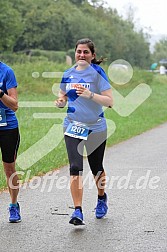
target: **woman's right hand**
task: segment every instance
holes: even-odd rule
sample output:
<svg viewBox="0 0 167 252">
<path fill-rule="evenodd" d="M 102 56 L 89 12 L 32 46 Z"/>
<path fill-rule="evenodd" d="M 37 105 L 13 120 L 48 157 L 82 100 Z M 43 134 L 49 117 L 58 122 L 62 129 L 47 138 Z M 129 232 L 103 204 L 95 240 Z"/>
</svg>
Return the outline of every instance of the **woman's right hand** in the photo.
<svg viewBox="0 0 167 252">
<path fill-rule="evenodd" d="M 66 101 L 67 103 L 66 99 L 62 98 L 58 98 L 54 103 L 56 107 L 60 108 L 64 108 L 66 105 Z"/>
</svg>

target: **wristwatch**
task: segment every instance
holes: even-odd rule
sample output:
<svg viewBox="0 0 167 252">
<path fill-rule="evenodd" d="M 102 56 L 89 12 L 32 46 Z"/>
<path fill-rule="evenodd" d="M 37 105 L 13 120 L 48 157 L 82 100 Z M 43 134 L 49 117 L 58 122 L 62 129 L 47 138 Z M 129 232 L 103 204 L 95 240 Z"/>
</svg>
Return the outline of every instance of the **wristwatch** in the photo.
<svg viewBox="0 0 167 252">
<path fill-rule="evenodd" d="M 4 94 L 5 93 L 1 90 L 0 94 L 0 98 L 2 98 Z"/>
<path fill-rule="evenodd" d="M 91 92 L 89 99 L 92 99 L 94 96 L 94 92 Z"/>
</svg>

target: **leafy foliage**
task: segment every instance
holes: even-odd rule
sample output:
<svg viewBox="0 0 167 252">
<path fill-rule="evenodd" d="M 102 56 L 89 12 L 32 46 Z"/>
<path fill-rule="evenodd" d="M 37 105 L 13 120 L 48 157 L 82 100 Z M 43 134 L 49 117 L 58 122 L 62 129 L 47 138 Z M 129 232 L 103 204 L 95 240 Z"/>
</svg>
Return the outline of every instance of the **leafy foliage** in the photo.
<svg viewBox="0 0 167 252">
<path fill-rule="evenodd" d="M 155 48 L 153 55 L 153 60 L 156 62 L 158 62 L 162 59 L 167 59 L 167 38 L 163 38 L 165 39 L 162 39 L 158 42 L 156 44 L 154 50 Z"/>
<path fill-rule="evenodd" d="M 21 15 L 15 8 L 14 10 L 10 1 L 6 1 L 0 0 L 0 9 L 1 7 L 0 16 L 0 50 L 12 50 L 17 40 L 18 35 L 22 33 L 23 29 L 23 26 L 21 20 Z"/>
<path fill-rule="evenodd" d="M 120 58 L 125 59 L 135 66 L 144 67 L 150 64 L 150 57 L 149 46 L 145 34 L 141 31 L 137 33 L 134 29 L 134 25 L 132 20 L 123 20 L 116 11 L 110 8 L 104 8 L 102 4 L 106 1 L 100 0 L 60 0 L 35 0 L 8 0 L 4 1 L 0 0 L 1 5 L 0 22 L 0 34 L 1 38 L 0 45 L 0 50 L 5 51 L 9 50 L 16 52 L 25 50 L 36 49 L 56 51 L 66 51 L 66 52 L 74 47 L 77 40 L 83 37 L 88 37 L 94 41 L 98 50 L 97 51 L 97 56 L 107 58 L 110 63 L 114 60 Z"/>
</svg>

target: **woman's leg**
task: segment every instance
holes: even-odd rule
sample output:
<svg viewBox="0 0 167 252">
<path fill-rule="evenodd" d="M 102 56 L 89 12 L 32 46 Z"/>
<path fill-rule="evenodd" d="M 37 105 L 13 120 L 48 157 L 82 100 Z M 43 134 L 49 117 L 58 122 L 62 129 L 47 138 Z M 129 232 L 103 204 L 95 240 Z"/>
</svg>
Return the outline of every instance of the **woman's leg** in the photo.
<svg viewBox="0 0 167 252">
<path fill-rule="evenodd" d="M 76 138 L 72 138 L 68 136 L 65 136 L 65 140 L 68 156 L 69 161 L 70 165 L 70 188 L 72 197 L 74 204 L 75 207 L 82 207 L 83 188 L 82 180 L 83 166 L 83 156 L 79 154 L 78 149 L 78 145 L 81 141 L 81 140 Z"/>
<path fill-rule="evenodd" d="M 91 135 L 87 144 L 87 148 L 89 152 L 88 160 L 89 162 L 90 167 L 94 176 L 97 188 L 98 193 L 98 197 L 95 214 L 96 218 L 100 219 L 104 217 L 107 213 L 108 208 L 107 203 L 107 196 L 105 192 L 106 180 L 106 175 L 103 166 L 103 160 L 106 143 L 107 133 L 105 130 L 105 132 L 97 133 Z"/>
<path fill-rule="evenodd" d="M 17 198 L 19 190 L 19 180 L 16 171 L 15 166 L 15 162 L 17 155 L 18 150 L 20 142 L 20 136 L 18 128 L 15 129 L 0 131 L 1 137 L 1 143 L 2 159 L 8 187 L 11 198 L 11 203 L 16 204 L 17 202 Z"/>
<path fill-rule="evenodd" d="M 66 136 L 65 137 L 65 141 L 68 155 L 70 166 L 70 188 L 73 201 L 75 208 L 75 210 L 72 215 L 69 222 L 70 224 L 79 225 L 84 225 L 82 209 L 83 186 L 82 180 L 83 166 L 83 155 L 80 155 L 78 151 L 78 144 L 82 141 L 79 139 L 73 138 Z"/>
<path fill-rule="evenodd" d="M 15 167 L 15 161 L 16 159 L 20 141 L 20 137 L 18 128 L 10 130 L 5 130 L 0 132 L 1 142 L 2 159 L 8 187 L 11 199 L 11 203 L 9 207 L 9 222 L 15 222 L 13 223 L 20 222 L 21 220 L 20 211 L 20 207 L 18 202 L 17 201 L 18 194 L 19 192 L 19 180 Z"/>
<path fill-rule="evenodd" d="M 77 207 L 81 207 L 82 209 L 82 203 L 83 191 L 82 176 L 70 176 L 70 188 L 73 201 L 75 209 Z"/>
<path fill-rule="evenodd" d="M 86 147 L 88 155 L 88 161 L 95 180 L 99 196 L 103 196 L 104 194 L 105 187 L 106 183 L 106 174 L 103 167 L 103 160 L 105 149 L 106 144 L 107 132 L 106 131 L 98 133 L 90 134 L 88 141 L 86 144 Z"/>
<path fill-rule="evenodd" d="M 3 162 L 4 169 L 6 176 L 7 183 L 11 199 L 11 203 L 14 204 L 18 203 L 17 202 L 17 199 L 19 191 L 19 179 L 16 172 L 15 167 L 15 162 L 11 163 L 9 163 Z"/>
</svg>

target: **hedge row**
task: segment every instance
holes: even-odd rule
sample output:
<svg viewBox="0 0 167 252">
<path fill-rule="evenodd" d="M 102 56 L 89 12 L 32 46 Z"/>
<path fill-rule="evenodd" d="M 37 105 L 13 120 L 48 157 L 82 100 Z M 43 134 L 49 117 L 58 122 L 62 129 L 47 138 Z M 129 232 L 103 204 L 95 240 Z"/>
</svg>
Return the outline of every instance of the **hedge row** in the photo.
<svg viewBox="0 0 167 252">
<path fill-rule="evenodd" d="M 73 54 L 75 53 L 71 53 L 74 51 L 69 50 L 69 53 L 64 51 L 52 51 L 36 49 L 30 49 L 32 50 L 28 50 L 20 52 L 14 53 L 8 52 L 0 53 L 0 60 L 8 64 L 21 63 L 31 62 L 38 61 L 49 61 L 61 63 L 65 63 L 67 59 L 67 55 L 70 56 L 71 60 L 72 60 L 71 65 L 74 59 Z"/>
</svg>

